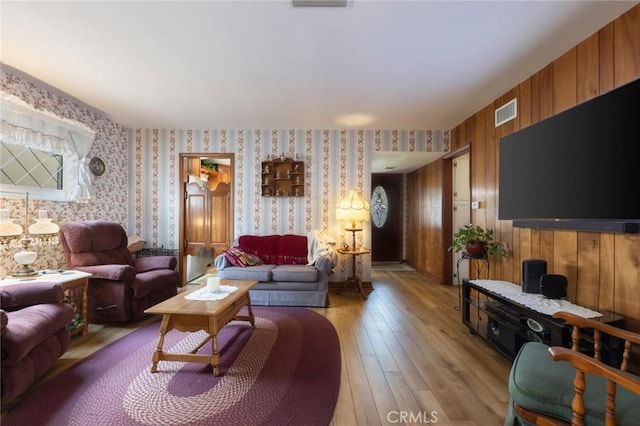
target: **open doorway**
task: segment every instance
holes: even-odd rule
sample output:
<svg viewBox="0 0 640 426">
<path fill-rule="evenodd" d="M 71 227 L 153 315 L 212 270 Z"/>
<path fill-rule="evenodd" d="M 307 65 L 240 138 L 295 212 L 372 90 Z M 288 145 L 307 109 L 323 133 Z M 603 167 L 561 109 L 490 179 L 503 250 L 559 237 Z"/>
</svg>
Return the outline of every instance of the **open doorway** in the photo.
<svg viewBox="0 0 640 426">
<path fill-rule="evenodd" d="M 180 235 L 179 260 L 181 275 L 181 282 L 186 284 L 206 274 L 216 256 L 229 248 L 233 233 L 233 196 L 234 154 L 230 153 L 181 153 L 180 158 L 181 193 L 180 200 Z"/>
</svg>

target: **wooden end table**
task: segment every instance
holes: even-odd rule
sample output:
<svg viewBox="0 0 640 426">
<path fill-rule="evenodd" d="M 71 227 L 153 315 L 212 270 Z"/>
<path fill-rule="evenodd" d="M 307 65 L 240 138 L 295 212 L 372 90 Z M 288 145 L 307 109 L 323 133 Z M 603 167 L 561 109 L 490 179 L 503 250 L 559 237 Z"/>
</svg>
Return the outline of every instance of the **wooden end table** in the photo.
<svg viewBox="0 0 640 426">
<path fill-rule="evenodd" d="M 348 283 L 354 283 L 358 289 L 363 298 L 368 298 L 363 288 L 361 278 L 357 276 L 356 269 L 356 260 L 357 256 L 368 254 L 372 251 L 366 248 L 347 249 L 343 249 L 339 248 L 337 252 L 344 255 L 350 255 L 352 258 L 352 275 L 345 280 L 341 289 L 344 290 Z"/>
<path fill-rule="evenodd" d="M 224 326 L 232 320 L 238 320 L 249 321 L 255 329 L 255 321 L 250 302 L 249 290 L 259 282 L 256 281 L 221 280 L 221 285 L 230 285 L 239 288 L 221 300 L 211 301 L 189 300 L 184 297 L 206 285 L 194 286 L 194 290 L 187 290 L 146 310 L 146 314 L 162 314 L 162 320 L 160 328 L 160 336 L 157 347 L 153 355 L 151 373 L 157 372 L 157 366 L 159 361 L 163 360 L 185 362 L 196 362 L 209 363 L 213 368 L 214 377 L 219 375 L 218 367 L 220 358 L 217 342 L 217 335 Z M 207 338 L 189 353 L 168 353 L 163 351 L 163 345 L 166 333 L 174 329 L 184 332 L 192 332 L 203 330 L 208 333 Z M 212 355 L 196 354 L 210 340 L 212 345 Z M 238 312 L 246 305 L 248 312 L 248 316 L 237 316 Z"/>
<path fill-rule="evenodd" d="M 88 304 L 87 297 L 88 278 L 93 275 L 86 272 L 74 270 L 63 271 L 53 270 L 39 271 L 38 275 L 31 277 L 5 277 L 0 280 L 0 286 L 25 283 L 30 282 L 53 282 L 60 283 L 65 293 L 66 298 L 75 305 L 75 311 L 80 314 L 83 320 L 83 324 L 79 325 L 76 329 L 70 331 L 72 335 L 80 334 L 85 336 L 88 332 L 87 311 Z"/>
</svg>

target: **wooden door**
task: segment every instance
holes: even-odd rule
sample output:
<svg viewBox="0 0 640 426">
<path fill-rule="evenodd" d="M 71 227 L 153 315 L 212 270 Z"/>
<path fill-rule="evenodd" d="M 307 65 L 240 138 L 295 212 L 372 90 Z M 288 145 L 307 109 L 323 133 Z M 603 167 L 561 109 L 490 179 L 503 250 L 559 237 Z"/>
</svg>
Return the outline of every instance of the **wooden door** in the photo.
<svg viewBox="0 0 640 426">
<path fill-rule="evenodd" d="M 182 180 L 180 202 L 180 250 L 179 257 L 181 276 L 181 282 L 185 284 L 206 273 L 213 263 L 214 258 L 228 248 L 233 238 L 233 197 L 232 184 L 234 161 L 234 154 L 220 154 L 180 154 L 180 173 Z M 222 162 L 218 170 L 206 169 L 201 167 L 202 160 L 215 163 Z"/>
<path fill-rule="evenodd" d="M 468 152 L 453 159 L 452 175 L 453 189 L 453 218 L 452 223 L 453 233 L 457 232 L 459 228 L 471 222 L 470 201 L 471 197 L 470 184 L 470 171 L 469 158 L 470 154 Z M 463 278 L 469 278 L 469 268 L 468 261 L 460 261 L 462 253 L 454 253 L 453 260 L 453 277 L 452 284 L 461 284 Z"/>
<path fill-rule="evenodd" d="M 208 208 L 210 221 L 208 229 L 208 244 L 213 250 L 213 256 L 216 256 L 229 248 L 230 243 L 229 232 L 232 226 L 230 219 L 231 203 L 230 184 L 222 182 L 213 190 L 208 190 Z"/>
<path fill-rule="evenodd" d="M 371 235 L 372 254 L 371 261 L 379 261 L 402 262 L 402 247 L 403 203 L 403 175 L 399 174 L 383 174 L 372 174 L 371 189 L 372 187 L 372 196 L 370 203 L 372 215 L 377 215 L 379 207 L 376 205 L 382 201 L 377 200 L 376 188 L 380 186 L 383 190 L 386 198 L 386 218 L 383 220 L 372 216 Z"/>
</svg>

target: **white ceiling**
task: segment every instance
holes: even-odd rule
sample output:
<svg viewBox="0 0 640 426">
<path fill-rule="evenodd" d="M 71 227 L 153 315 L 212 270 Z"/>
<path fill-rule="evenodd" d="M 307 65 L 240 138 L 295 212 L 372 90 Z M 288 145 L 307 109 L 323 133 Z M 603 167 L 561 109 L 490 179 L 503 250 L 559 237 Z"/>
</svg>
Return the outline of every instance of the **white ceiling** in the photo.
<svg viewBox="0 0 640 426">
<path fill-rule="evenodd" d="M 0 56 L 3 63 L 26 73 L 106 113 L 112 119 L 130 128 L 330 129 L 354 127 L 364 129 L 450 129 L 639 2 L 608 1 L 391 1 L 351 0 L 347 8 L 293 8 L 288 0 L 254 1 L 133 1 L 125 2 L 107 1 L 43 2 L 2 0 L 0 8 L 1 37 Z M 348 125 L 339 119 L 351 114 L 363 114 L 371 120 Z"/>
</svg>

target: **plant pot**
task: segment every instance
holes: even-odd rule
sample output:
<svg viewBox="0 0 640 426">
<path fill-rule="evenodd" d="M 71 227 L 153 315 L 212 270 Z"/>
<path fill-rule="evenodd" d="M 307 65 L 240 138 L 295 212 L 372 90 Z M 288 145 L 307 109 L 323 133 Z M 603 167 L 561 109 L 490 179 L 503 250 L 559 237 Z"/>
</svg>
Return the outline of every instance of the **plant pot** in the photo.
<svg viewBox="0 0 640 426">
<path fill-rule="evenodd" d="M 471 241 L 466 243 L 466 250 L 469 255 L 475 256 L 479 256 L 483 255 L 486 251 L 487 247 L 487 243 L 483 241 Z"/>
</svg>

